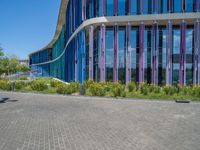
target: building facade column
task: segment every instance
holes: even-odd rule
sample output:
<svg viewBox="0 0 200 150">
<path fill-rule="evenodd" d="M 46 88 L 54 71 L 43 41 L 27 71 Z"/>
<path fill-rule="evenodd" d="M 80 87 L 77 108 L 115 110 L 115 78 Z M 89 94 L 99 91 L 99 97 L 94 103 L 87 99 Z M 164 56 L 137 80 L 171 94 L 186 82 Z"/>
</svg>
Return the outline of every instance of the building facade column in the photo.
<svg viewBox="0 0 200 150">
<path fill-rule="evenodd" d="M 89 31 L 89 80 L 93 80 L 93 59 L 94 45 L 94 36 L 93 38 L 94 34 L 94 27 L 92 26 L 90 26 Z"/>
<path fill-rule="evenodd" d="M 152 84 L 158 84 L 158 51 L 159 53 L 158 46 L 159 48 L 158 41 L 158 23 L 156 22 L 155 21 L 152 28 L 153 30 L 153 38 L 152 45 L 151 58 L 152 74 Z"/>
<path fill-rule="evenodd" d="M 185 85 L 186 73 L 186 58 L 185 54 L 186 48 L 186 26 L 187 26 L 185 21 L 182 21 L 180 28 L 181 32 L 181 36 L 180 47 L 180 85 Z"/>
<path fill-rule="evenodd" d="M 172 13 L 173 11 L 173 0 L 168 0 L 168 13 Z"/>
<path fill-rule="evenodd" d="M 77 54 L 77 48 L 78 46 L 77 37 L 75 37 L 75 44 L 74 57 L 75 69 L 74 73 L 76 74 L 74 74 L 75 82 L 77 82 L 78 81 L 77 76 L 77 57 L 78 59 Z"/>
<path fill-rule="evenodd" d="M 82 19 L 83 21 L 86 20 L 86 0 L 82 0 Z"/>
<path fill-rule="evenodd" d="M 126 2 L 127 12 L 128 15 L 131 15 L 131 2 L 132 4 L 131 0 L 127 0 Z"/>
<path fill-rule="evenodd" d="M 193 84 L 196 85 L 198 84 L 199 86 L 200 82 L 200 39 L 199 41 L 200 37 L 200 24 L 199 20 L 197 20 L 194 25 L 194 63 L 193 78 Z"/>
<path fill-rule="evenodd" d="M 118 82 L 118 26 L 119 25 L 115 24 L 114 29 L 114 57 L 113 72 L 113 80 L 114 82 Z"/>
<path fill-rule="evenodd" d="M 194 11 L 197 12 L 198 12 L 200 8 L 199 7 L 199 0 L 194 0 Z"/>
<path fill-rule="evenodd" d="M 86 30 L 82 31 L 82 37 L 81 35 L 82 39 L 82 47 L 81 52 L 82 56 L 81 54 L 82 58 L 82 68 L 81 72 L 82 76 L 81 78 L 81 82 L 82 84 L 85 79 L 86 81 L 86 38 L 85 40 L 86 36 L 85 38 L 86 34 L 86 31 L 84 31 Z"/>
<path fill-rule="evenodd" d="M 106 16 L 106 0 L 101 0 L 103 1 L 102 4 L 103 4 L 102 9 L 103 16 Z"/>
<path fill-rule="evenodd" d="M 130 81 L 131 83 L 131 26 L 129 22 L 126 27 L 126 83 L 127 85 Z"/>
<path fill-rule="evenodd" d="M 171 55 L 172 51 L 172 22 L 170 21 L 168 21 L 167 26 L 167 38 L 166 45 L 167 43 L 166 48 L 166 83 L 167 85 L 171 85 L 172 83 L 172 53 Z"/>
<path fill-rule="evenodd" d="M 140 8 L 138 9 L 140 10 L 140 14 L 143 14 L 143 1 L 145 0 L 140 0 L 139 2 L 140 6 L 139 4 Z"/>
<path fill-rule="evenodd" d="M 100 45 L 101 55 L 100 58 L 101 56 L 100 61 L 100 80 L 101 82 L 105 82 L 105 35 L 106 29 L 104 24 L 102 24 L 100 30 L 101 34 L 100 41 Z"/>
<path fill-rule="evenodd" d="M 144 82 L 144 33 L 145 27 L 144 22 L 141 22 L 139 28 L 139 82 Z"/>
<path fill-rule="evenodd" d="M 156 14 L 158 13 L 158 10 L 159 6 L 158 8 L 159 4 L 159 1 L 157 0 L 153 0 L 153 13 Z"/>
</svg>

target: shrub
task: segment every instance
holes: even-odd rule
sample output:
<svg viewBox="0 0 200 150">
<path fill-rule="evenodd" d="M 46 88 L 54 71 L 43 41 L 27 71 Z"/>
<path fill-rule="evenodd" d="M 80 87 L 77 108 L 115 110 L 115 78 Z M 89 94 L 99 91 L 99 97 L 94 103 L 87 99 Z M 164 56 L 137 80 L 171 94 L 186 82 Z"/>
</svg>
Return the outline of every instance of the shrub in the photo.
<svg viewBox="0 0 200 150">
<path fill-rule="evenodd" d="M 163 90 L 166 95 L 172 95 L 178 92 L 177 88 L 174 86 L 165 86 L 164 85 Z"/>
<path fill-rule="evenodd" d="M 30 85 L 31 89 L 35 91 L 43 91 L 47 89 L 48 89 L 48 88 L 47 84 L 43 81 L 39 80 L 34 80 L 36 81 L 32 81 Z"/>
<path fill-rule="evenodd" d="M 26 76 L 22 76 L 18 79 L 21 80 L 28 80 L 28 77 Z"/>
<path fill-rule="evenodd" d="M 0 89 L 2 90 L 6 90 L 7 88 L 7 81 L 5 80 L 0 80 Z"/>
<path fill-rule="evenodd" d="M 95 83 L 94 82 L 93 80 L 88 80 L 84 81 L 83 85 L 84 85 L 86 89 L 90 88 L 91 85 Z"/>
<path fill-rule="evenodd" d="M 131 92 L 136 89 L 136 83 L 135 82 L 132 82 L 128 83 L 127 87 L 129 92 Z"/>
<path fill-rule="evenodd" d="M 99 83 L 94 83 L 90 85 L 89 90 L 89 91 L 92 95 L 93 96 L 105 96 L 106 93 L 105 84 Z"/>
<path fill-rule="evenodd" d="M 148 89 L 149 87 L 147 83 L 141 83 L 139 86 L 141 94 L 146 95 L 148 94 Z"/>
<path fill-rule="evenodd" d="M 57 87 L 61 84 L 64 84 L 62 82 L 52 79 L 50 82 L 51 87 L 57 88 L 55 87 Z"/>
<path fill-rule="evenodd" d="M 27 86 L 28 85 L 24 82 L 22 81 L 19 81 L 15 82 L 15 89 L 19 90 L 22 89 L 22 88 Z"/>
<path fill-rule="evenodd" d="M 159 86 L 154 85 L 153 88 L 153 93 L 157 93 L 156 94 L 160 93 L 161 89 Z"/>
<path fill-rule="evenodd" d="M 67 85 L 63 84 L 58 85 L 57 89 L 57 93 L 62 94 L 70 94 L 74 93 L 79 92 L 80 88 L 80 84 L 76 82 L 72 83 Z"/>
<path fill-rule="evenodd" d="M 116 83 L 112 90 L 112 93 L 114 97 L 120 97 L 118 96 L 125 97 L 126 96 L 125 87 L 124 85 L 120 84 L 117 83 L 117 85 Z"/>
<path fill-rule="evenodd" d="M 194 96 L 198 96 L 199 98 L 200 94 L 200 86 L 193 86 L 191 89 L 191 95 Z"/>
</svg>

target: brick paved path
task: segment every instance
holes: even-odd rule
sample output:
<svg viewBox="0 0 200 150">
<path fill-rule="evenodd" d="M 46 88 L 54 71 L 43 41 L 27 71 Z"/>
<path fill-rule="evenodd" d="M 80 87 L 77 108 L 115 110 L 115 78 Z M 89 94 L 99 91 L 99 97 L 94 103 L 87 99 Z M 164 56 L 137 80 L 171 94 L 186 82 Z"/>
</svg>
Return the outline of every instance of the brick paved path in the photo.
<svg viewBox="0 0 200 150">
<path fill-rule="evenodd" d="M 0 92 L 0 96 L 11 97 L 10 101 L 4 103 L 0 103 L 0 150 L 200 150 L 200 103 L 184 104 L 177 104 L 173 102 L 153 102 L 141 100 L 121 100 L 92 98 L 76 97 L 69 97 L 53 95 L 19 94 L 21 93 L 16 94 Z"/>
</svg>

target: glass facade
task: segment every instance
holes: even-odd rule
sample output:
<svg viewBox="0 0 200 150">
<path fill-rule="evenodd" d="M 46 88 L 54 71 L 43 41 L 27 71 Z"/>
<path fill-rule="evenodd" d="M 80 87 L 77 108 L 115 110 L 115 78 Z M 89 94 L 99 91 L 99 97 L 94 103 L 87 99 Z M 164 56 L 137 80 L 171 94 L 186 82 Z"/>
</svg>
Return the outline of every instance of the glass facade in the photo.
<svg viewBox="0 0 200 150">
<path fill-rule="evenodd" d="M 150 21 L 144 21 L 145 28 L 143 36 L 143 28 L 140 28 L 141 21 L 124 22 L 116 20 L 111 22 L 107 21 L 105 25 L 101 22 L 94 24 L 88 25 L 76 33 L 78 27 L 86 20 L 92 18 L 104 16 L 108 16 L 141 15 L 163 13 L 179 13 L 194 12 L 200 9 L 200 0 L 160 0 L 158 1 L 150 0 L 87 0 L 83 1 L 77 0 L 69 0 L 66 10 L 65 16 L 66 20 L 65 24 L 59 34 L 54 40 L 48 48 L 41 50 L 30 55 L 30 64 L 32 69 L 37 69 L 42 76 L 52 76 L 69 82 L 74 81 L 78 81 L 82 83 L 92 74 L 92 79 L 99 82 L 104 81 L 118 81 L 125 84 L 127 81 L 142 82 L 144 73 L 144 81 L 148 83 L 153 83 L 163 85 L 167 82 L 172 80 L 173 84 L 182 84 L 182 76 L 185 83 L 189 85 L 194 83 L 193 77 L 195 64 L 194 51 L 200 52 L 198 36 L 195 32 L 200 32 L 200 29 L 194 27 L 194 20 L 185 20 L 187 25 L 186 30 L 180 28 L 181 24 L 181 19 L 173 21 L 171 29 L 166 27 L 168 20 L 161 22 L 158 21 L 158 26 L 155 27 L 154 20 Z M 90 26 L 93 26 L 92 34 L 89 32 Z M 184 65 L 184 70 L 180 69 Z M 195 72 L 200 74 L 200 70 Z M 74 33 L 76 35 L 71 38 Z M 170 57 L 169 61 L 166 60 Z M 186 47 L 183 47 L 184 43 Z M 130 30 L 127 26 L 131 28 Z M 92 43 L 92 52 L 91 50 Z"/>
<path fill-rule="evenodd" d="M 113 28 L 106 28 L 106 35 L 105 39 L 106 43 L 105 46 L 106 44 L 105 49 L 105 69 L 106 81 L 113 81 L 113 71 L 114 55 L 114 32 Z"/>
</svg>

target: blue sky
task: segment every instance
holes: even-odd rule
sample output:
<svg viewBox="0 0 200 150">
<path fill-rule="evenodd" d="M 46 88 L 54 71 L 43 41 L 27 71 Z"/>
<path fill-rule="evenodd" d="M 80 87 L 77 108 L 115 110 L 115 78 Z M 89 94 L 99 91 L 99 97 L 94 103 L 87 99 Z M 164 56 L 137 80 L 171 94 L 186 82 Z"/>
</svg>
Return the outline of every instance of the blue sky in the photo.
<svg viewBox="0 0 200 150">
<path fill-rule="evenodd" d="M 9 56 L 14 55 L 22 59 L 27 58 L 29 53 L 33 51 L 37 50 L 47 45 L 50 41 L 54 35 L 59 11 L 60 4 L 61 0 L 4 0 L 0 0 L 0 46 L 3 48 L 5 53 Z"/>
</svg>

